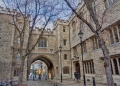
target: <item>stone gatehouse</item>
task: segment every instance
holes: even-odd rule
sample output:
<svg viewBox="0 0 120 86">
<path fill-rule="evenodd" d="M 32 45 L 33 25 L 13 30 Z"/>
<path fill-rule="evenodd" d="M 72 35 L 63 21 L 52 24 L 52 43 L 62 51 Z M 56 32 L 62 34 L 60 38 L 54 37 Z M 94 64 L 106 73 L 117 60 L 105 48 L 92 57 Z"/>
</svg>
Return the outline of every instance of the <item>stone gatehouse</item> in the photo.
<svg viewBox="0 0 120 86">
<path fill-rule="evenodd" d="M 96 37 L 86 25 L 75 16 L 75 14 L 72 14 L 70 18 L 66 21 L 59 19 L 54 22 L 54 28 L 52 31 L 49 29 L 45 30 L 42 39 L 43 40 L 45 45 L 41 46 L 38 42 L 38 44 L 30 55 L 30 59 L 26 59 L 25 65 L 24 76 L 24 80 L 28 79 L 27 78 L 27 74 L 31 63 L 37 60 L 41 60 L 45 62 L 46 63 L 48 67 L 48 71 L 51 73 L 55 80 L 56 79 L 60 79 L 61 69 L 61 63 L 62 65 L 62 70 L 63 78 L 66 79 L 70 78 L 74 78 L 74 73 L 75 71 L 79 72 L 80 78 L 81 79 L 83 79 L 82 76 L 83 75 L 81 53 L 80 39 L 79 38 L 78 33 L 80 29 L 84 32 L 83 39 L 83 49 L 84 65 L 86 80 L 88 80 L 92 81 L 92 77 L 95 77 L 97 82 L 106 83 L 106 79 L 104 66 L 103 53 Z M 104 15 L 104 19 L 102 27 L 103 35 L 103 39 L 104 39 L 110 54 L 111 60 L 111 65 L 113 76 L 115 82 L 119 83 L 120 77 L 120 25 L 120 1 L 118 0 L 112 0 L 111 5 L 109 1 L 110 0 L 100 1 L 102 0 L 97 0 L 96 2 L 97 12 L 101 17 L 103 12 L 106 10 L 106 14 Z M 17 38 L 15 40 L 15 28 L 4 21 L 9 16 L 2 12 L 2 8 L 0 8 L 0 13 L 1 11 L 0 18 L 0 75 L 0 79 L 5 78 L 9 79 L 12 78 L 17 78 L 17 76 L 14 76 L 14 71 L 15 71 L 20 68 L 19 67 L 19 62 L 16 63 L 17 47 L 16 49 L 14 48 L 13 50 L 13 47 Z M 89 22 L 94 25 L 94 23 L 90 16 L 88 11 L 85 6 L 83 1 L 78 5 L 77 9 L 76 7 L 77 12 L 82 12 L 83 17 Z M 33 33 L 31 41 L 34 43 L 34 40 L 36 40 L 41 31 L 41 29 L 37 27 L 36 28 Z M 62 47 L 61 54 L 59 48 L 61 44 Z M 60 53 L 62 58 L 60 60 Z"/>
</svg>

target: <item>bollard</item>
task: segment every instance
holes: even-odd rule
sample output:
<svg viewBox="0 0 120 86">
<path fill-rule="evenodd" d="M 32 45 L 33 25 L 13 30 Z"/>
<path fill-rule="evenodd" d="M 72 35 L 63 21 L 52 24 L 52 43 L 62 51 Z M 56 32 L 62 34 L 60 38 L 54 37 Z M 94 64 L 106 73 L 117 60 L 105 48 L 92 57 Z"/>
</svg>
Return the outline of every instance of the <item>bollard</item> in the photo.
<svg viewBox="0 0 120 86">
<path fill-rule="evenodd" d="M 116 82 L 115 84 L 114 82 L 114 86 L 117 86 Z"/>
<path fill-rule="evenodd" d="M 57 83 L 54 83 L 54 86 L 57 86 Z"/>
<path fill-rule="evenodd" d="M 95 79 L 96 78 L 92 77 L 93 82 L 93 86 L 96 86 Z"/>
</svg>

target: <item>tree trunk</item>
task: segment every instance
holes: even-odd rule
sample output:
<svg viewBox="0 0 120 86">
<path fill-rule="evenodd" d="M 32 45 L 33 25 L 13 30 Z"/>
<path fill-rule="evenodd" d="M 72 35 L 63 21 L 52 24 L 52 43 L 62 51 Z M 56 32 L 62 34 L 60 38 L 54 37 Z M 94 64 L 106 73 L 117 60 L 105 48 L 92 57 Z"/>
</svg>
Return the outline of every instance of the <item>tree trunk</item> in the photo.
<svg viewBox="0 0 120 86">
<path fill-rule="evenodd" d="M 24 61 L 25 60 L 21 59 L 21 63 L 19 73 L 18 84 L 21 84 L 23 79 L 23 75 L 24 65 Z M 22 58 L 22 57 L 21 56 L 21 58 Z"/>
<path fill-rule="evenodd" d="M 113 80 L 111 68 L 110 59 L 109 51 L 108 50 L 103 39 L 102 40 L 102 35 L 101 30 L 98 35 L 98 38 L 101 44 L 101 48 L 103 52 L 104 58 L 104 65 L 106 73 L 107 85 L 110 86 L 114 86 L 114 81 Z"/>
</svg>

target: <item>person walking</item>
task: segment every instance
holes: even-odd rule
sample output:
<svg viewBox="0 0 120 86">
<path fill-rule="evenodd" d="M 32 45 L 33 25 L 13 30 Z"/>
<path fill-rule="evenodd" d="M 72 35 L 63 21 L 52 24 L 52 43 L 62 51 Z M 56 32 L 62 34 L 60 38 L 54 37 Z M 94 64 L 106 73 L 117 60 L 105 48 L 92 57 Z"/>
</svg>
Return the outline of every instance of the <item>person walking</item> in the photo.
<svg viewBox="0 0 120 86">
<path fill-rule="evenodd" d="M 76 72 L 74 72 L 74 81 L 76 78 L 78 82 L 78 73 Z"/>
</svg>

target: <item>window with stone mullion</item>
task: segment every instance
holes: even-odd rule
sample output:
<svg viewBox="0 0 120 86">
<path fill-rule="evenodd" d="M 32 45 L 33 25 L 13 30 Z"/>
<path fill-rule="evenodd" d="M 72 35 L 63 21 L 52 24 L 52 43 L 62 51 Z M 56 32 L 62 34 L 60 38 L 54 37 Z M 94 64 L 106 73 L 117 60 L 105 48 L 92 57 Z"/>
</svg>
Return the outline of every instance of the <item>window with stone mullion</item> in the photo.
<svg viewBox="0 0 120 86">
<path fill-rule="evenodd" d="M 95 45 L 94 38 L 92 38 L 93 46 L 93 50 L 95 50 Z"/>
<path fill-rule="evenodd" d="M 118 61 L 114 58 L 113 60 L 115 73 L 117 75 L 119 75 L 118 67 L 117 62 Z"/>
<path fill-rule="evenodd" d="M 96 37 L 95 38 L 95 49 L 98 49 L 98 41 Z"/>
<path fill-rule="evenodd" d="M 117 34 L 117 29 L 118 28 L 114 27 L 114 30 L 115 42 L 119 42 L 118 33 Z"/>
<path fill-rule="evenodd" d="M 92 63 L 93 73 L 95 73 L 94 64 L 92 60 Z"/>
<path fill-rule="evenodd" d="M 119 37 L 119 42 L 120 40 L 120 24 L 118 25 Z"/>
<path fill-rule="evenodd" d="M 39 47 L 46 47 L 46 40 L 43 39 L 39 41 L 38 46 Z"/>
<path fill-rule="evenodd" d="M 110 41 L 112 45 L 114 43 L 112 30 L 111 28 L 109 32 L 110 34 Z"/>
</svg>

